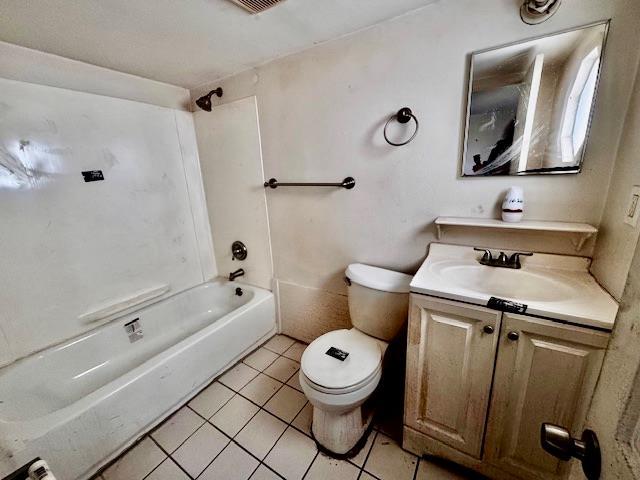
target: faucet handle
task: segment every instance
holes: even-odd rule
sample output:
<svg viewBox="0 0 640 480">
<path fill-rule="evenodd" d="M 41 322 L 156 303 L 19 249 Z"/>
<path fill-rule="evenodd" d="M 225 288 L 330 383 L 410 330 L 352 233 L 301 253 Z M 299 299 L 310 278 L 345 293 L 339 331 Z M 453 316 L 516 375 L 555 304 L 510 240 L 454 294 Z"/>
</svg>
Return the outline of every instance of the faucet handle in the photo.
<svg viewBox="0 0 640 480">
<path fill-rule="evenodd" d="M 492 254 L 490 250 L 489 249 L 473 247 L 475 251 L 484 252 L 483 256 L 482 257 L 482 261 L 488 261 L 492 260 Z"/>
<path fill-rule="evenodd" d="M 508 259 L 509 264 L 514 265 L 517 269 L 521 268 L 520 257 L 523 256 L 533 256 L 533 252 L 515 252 L 510 256 L 509 261 Z"/>
</svg>

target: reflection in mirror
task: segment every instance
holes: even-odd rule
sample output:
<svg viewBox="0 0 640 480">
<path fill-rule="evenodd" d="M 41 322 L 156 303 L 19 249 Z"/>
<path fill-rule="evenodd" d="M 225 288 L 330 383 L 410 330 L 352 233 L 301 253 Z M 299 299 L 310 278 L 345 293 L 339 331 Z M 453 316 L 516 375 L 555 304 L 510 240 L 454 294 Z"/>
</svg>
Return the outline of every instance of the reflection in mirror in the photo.
<svg viewBox="0 0 640 480">
<path fill-rule="evenodd" d="M 472 58 L 466 133 L 462 170 L 462 176 L 579 173 L 587 141 L 591 115 L 597 90 L 603 50 L 608 28 L 608 22 L 496 49 L 475 53 Z"/>
</svg>

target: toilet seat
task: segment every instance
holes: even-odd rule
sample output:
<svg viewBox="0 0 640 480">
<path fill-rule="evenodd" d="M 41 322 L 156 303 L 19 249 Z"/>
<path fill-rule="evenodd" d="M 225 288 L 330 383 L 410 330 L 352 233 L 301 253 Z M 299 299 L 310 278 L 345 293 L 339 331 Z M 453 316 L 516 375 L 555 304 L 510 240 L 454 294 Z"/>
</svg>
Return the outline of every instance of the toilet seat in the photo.
<svg viewBox="0 0 640 480">
<path fill-rule="evenodd" d="M 344 329 L 329 332 L 316 339 L 305 349 L 301 361 L 301 370 L 310 387 L 320 392 L 331 394 L 340 394 L 352 392 L 362 388 L 379 377 L 382 366 L 382 349 L 379 341 L 355 329 L 348 330 Z M 348 353 L 349 354 L 343 361 L 327 354 L 332 347 Z"/>
<path fill-rule="evenodd" d="M 362 381 L 349 387 L 337 389 L 335 388 L 328 388 L 317 384 L 312 381 L 301 371 L 301 374 L 307 386 L 315 391 L 331 395 L 338 395 L 352 393 L 352 392 L 366 388 L 370 383 L 379 381 L 379 377 L 381 376 L 381 368 L 379 368 Z"/>
</svg>

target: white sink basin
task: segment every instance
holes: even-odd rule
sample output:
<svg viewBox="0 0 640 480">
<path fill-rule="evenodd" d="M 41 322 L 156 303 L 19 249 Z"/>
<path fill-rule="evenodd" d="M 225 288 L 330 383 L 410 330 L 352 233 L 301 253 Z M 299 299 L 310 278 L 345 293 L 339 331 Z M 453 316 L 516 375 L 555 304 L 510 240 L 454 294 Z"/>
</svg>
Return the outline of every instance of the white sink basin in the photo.
<svg viewBox="0 0 640 480">
<path fill-rule="evenodd" d="M 479 260 L 482 254 L 469 247 L 440 244 L 431 244 L 429 254 L 411 282 L 411 292 L 479 305 L 488 306 L 491 296 L 524 304 L 526 314 L 608 329 L 612 328 L 619 306 L 608 293 L 601 288 L 589 272 L 590 258 L 535 253 L 532 257 L 522 257 L 522 268 L 518 270 L 480 265 Z"/>
<path fill-rule="evenodd" d="M 465 289 L 479 292 L 496 297 L 515 300 L 523 303 L 534 302 L 555 302 L 564 301 L 582 296 L 579 284 L 569 278 L 563 276 L 553 275 L 551 271 L 539 271 L 523 269 L 517 270 L 484 266 L 477 263 L 471 264 L 453 260 L 445 260 L 430 264 L 430 271 L 439 276 Z"/>
</svg>

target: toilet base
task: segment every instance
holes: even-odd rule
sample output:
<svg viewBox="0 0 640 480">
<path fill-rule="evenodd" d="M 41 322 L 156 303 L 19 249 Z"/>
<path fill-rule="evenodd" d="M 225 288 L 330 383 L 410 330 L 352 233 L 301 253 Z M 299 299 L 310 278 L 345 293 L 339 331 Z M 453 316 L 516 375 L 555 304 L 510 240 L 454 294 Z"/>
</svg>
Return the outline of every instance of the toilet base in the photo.
<svg viewBox="0 0 640 480">
<path fill-rule="evenodd" d="M 366 442 L 368 435 L 373 427 L 373 411 L 368 409 L 364 405 L 344 413 L 327 412 L 314 407 L 313 409 L 312 434 L 320 450 L 331 457 L 343 459 L 352 457 L 358 454 Z"/>
<path fill-rule="evenodd" d="M 373 429 L 373 422 L 371 422 L 367 428 L 361 438 L 357 442 L 353 448 L 346 453 L 340 454 L 330 450 L 322 445 L 315 437 L 311 430 L 311 436 L 313 440 L 314 440 L 319 451 L 327 456 L 340 460 L 345 460 L 353 458 L 359 454 L 364 447 L 365 447 L 369 437 L 372 433 Z"/>
</svg>

